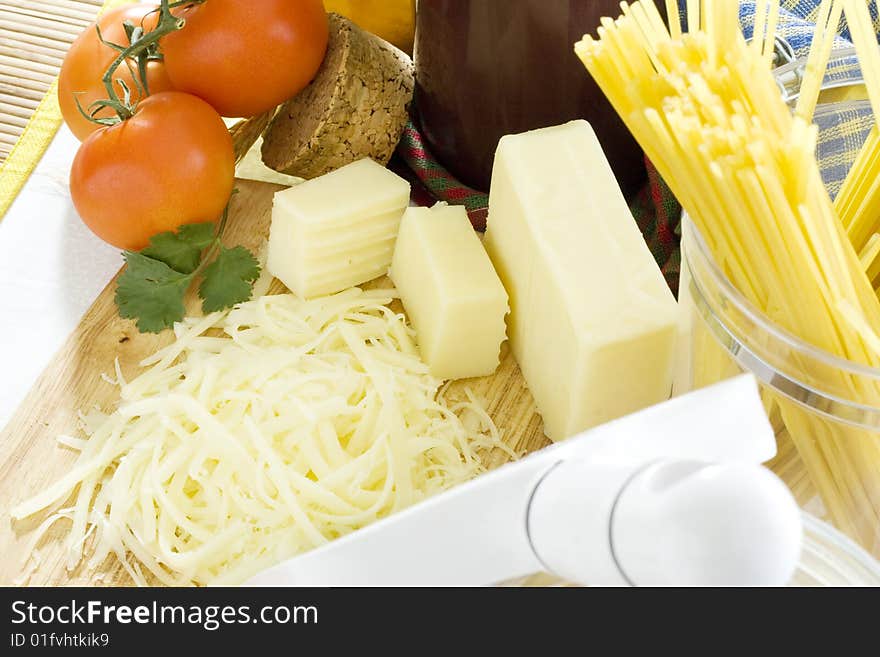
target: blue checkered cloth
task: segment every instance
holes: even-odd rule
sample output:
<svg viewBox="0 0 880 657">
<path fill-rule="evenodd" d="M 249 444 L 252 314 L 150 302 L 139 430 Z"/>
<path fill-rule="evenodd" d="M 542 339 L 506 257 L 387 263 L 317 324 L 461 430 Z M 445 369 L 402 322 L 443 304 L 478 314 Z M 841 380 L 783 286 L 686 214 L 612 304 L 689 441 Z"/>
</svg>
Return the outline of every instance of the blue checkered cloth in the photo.
<svg viewBox="0 0 880 657">
<path fill-rule="evenodd" d="M 874 122 L 873 114 L 868 103 L 864 101 L 845 102 L 823 102 L 818 106 L 814 120 L 820 129 L 820 140 L 817 157 L 825 184 L 832 197 L 836 196 L 858 152 Z M 783 0 L 779 23 L 778 33 L 785 38 L 798 57 L 806 57 L 809 51 L 820 0 Z M 857 60 L 852 56 L 832 58 L 825 76 L 825 84 L 861 77 Z M 750 38 L 754 22 L 755 2 L 741 2 L 740 15 L 745 35 Z M 843 16 L 834 47 L 836 51 L 852 48 L 850 32 Z M 880 34 L 880 19 L 876 2 L 869 2 L 869 11 L 873 20 L 875 33 Z"/>
<path fill-rule="evenodd" d="M 865 101 L 826 102 L 827 96 L 832 94 L 826 94 L 820 100 L 814 120 L 820 129 L 820 136 L 817 157 L 825 184 L 833 198 L 837 194 L 858 152 L 874 122 L 869 103 Z M 782 0 L 777 33 L 787 41 L 797 57 L 807 57 L 812 41 L 820 0 Z M 857 60 L 853 56 L 832 58 L 825 76 L 825 84 L 861 78 Z M 740 5 L 740 16 L 745 36 L 751 38 L 754 23 L 755 1 L 742 1 Z M 843 16 L 834 47 L 835 51 L 851 49 L 852 45 L 849 29 Z M 869 10 L 874 23 L 875 33 L 880 34 L 880 20 L 876 2 L 869 2 Z"/>
<path fill-rule="evenodd" d="M 821 128 L 817 157 L 825 184 L 832 198 L 837 194 L 858 152 L 874 122 L 873 114 L 867 100 L 850 100 L 843 93 L 823 92 L 813 121 Z M 781 0 L 777 34 L 789 44 L 797 58 L 804 58 L 808 55 L 814 31 L 820 0 Z M 841 54 L 853 48 L 849 30 L 844 16 L 839 27 L 832 57 L 825 75 L 824 83 L 831 87 L 862 78 L 855 56 Z M 745 37 L 749 40 L 753 34 L 756 3 L 752 0 L 741 0 L 740 5 L 740 19 Z M 880 18 L 876 0 L 867 0 L 875 31 L 880 36 Z M 684 18 L 685 0 L 680 0 L 681 13 Z"/>
<path fill-rule="evenodd" d="M 779 24 L 781 33 L 783 33 L 800 56 L 806 55 L 809 48 L 820 3 L 820 0 L 782 0 Z M 745 34 L 749 37 L 755 11 L 755 2 L 741 2 L 740 15 L 745 30 L 750 30 Z M 844 16 L 841 21 L 841 25 L 838 31 L 842 46 L 851 46 L 851 36 Z M 880 34 L 880 19 L 876 2 L 867 0 L 876 33 Z"/>
</svg>

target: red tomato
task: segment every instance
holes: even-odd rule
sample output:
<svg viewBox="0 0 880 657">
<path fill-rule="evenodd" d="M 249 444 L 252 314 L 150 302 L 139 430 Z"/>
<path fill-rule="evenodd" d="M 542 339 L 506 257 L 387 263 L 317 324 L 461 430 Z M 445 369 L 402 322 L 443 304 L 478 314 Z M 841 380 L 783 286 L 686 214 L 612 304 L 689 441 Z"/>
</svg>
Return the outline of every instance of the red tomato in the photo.
<svg viewBox="0 0 880 657">
<path fill-rule="evenodd" d="M 222 119 L 210 105 L 193 95 L 171 91 L 151 95 L 138 105 L 134 116 L 118 124 L 99 129 L 82 143 L 73 161 L 70 177 L 70 191 L 76 209 L 89 228 L 106 242 L 123 249 L 138 250 L 146 246 L 150 237 L 159 232 L 173 230 L 184 224 L 217 220 L 233 189 L 234 155 L 232 139 Z"/>
<path fill-rule="evenodd" d="M 81 140 L 102 126 L 87 120 L 78 110 L 74 94 L 78 91 L 77 96 L 82 107 L 87 111 L 90 104 L 96 100 L 105 99 L 108 95 L 101 79 L 118 53 L 99 41 L 94 23 L 78 36 L 69 49 L 61 67 L 58 84 L 58 99 L 63 118 L 76 137 Z M 157 4 L 143 3 L 118 8 L 107 12 L 98 20 L 104 40 L 123 45 L 129 45 L 123 26 L 123 21 L 127 20 L 138 26 L 142 18 L 145 30 L 153 29 L 159 15 L 153 12 Z M 172 88 L 163 64 L 157 61 L 148 63 L 147 75 L 148 86 L 151 93 L 166 91 Z M 118 68 L 114 77 L 123 79 L 131 90 L 134 98 L 138 97 L 135 84 L 127 67 L 123 65 Z M 104 108 L 96 116 L 100 118 L 107 118 L 116 115 L 110 108 Z M 121 86 L 115 90 L 122 97 Z"/>
<path fill-rule="evenodd" d="M 221 115 L 229 117 L 247 117 L 267 111 L 301 91 L 314 77 L 324 57 L 328 39 L 328 22 L 321 0 L 211 0 L 182 10 L 177 14 L 187 20 L 183 29 L 165 36 L 160 43 L 169 77 L 176 88 L 201 97 L 211 104 Z"/>
</svg>

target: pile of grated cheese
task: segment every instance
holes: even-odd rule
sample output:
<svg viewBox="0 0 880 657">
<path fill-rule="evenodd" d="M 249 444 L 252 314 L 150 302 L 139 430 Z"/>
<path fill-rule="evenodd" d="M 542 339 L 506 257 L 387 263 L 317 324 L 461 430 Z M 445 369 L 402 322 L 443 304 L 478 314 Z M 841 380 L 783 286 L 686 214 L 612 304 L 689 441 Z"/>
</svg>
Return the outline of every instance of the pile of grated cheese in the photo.
<svg viewBox="0 0 880 657">
<path fill-rule="evenodd" d="M 96 569 L 111 555 L 117 557 L 138 585 L 158 581 L 168 585 L 239 583 L 266 567 L 343 535 L 470 478 L 485 470 L 478 453 L 491 448 L 504 448 L 494 424 L 470 392 L 460 404 L 447 403 L 440 385 L 421 361 L 404 317 L 388 308 L 395 291 L 354 289 L 305 302 L 289 294 L 264 296 L 222 313 L 186 320 L 175 327 L 176 340 L 141 364 L 148 369 L 127 383 L 116 366 L 121 399 L 115 412 L 86 417 L 88 439 L 62 438 L 63 444 L 81 451 L 71 472 L 43 492 L 12 510 L 13 519 L 26 517 L 73 499 L 73 504 L 46 517 L 41 532 L 62 518 L 71 521 L 65 540 L 68 569 L 87 559 L 89 568 Z"/>
</svg>

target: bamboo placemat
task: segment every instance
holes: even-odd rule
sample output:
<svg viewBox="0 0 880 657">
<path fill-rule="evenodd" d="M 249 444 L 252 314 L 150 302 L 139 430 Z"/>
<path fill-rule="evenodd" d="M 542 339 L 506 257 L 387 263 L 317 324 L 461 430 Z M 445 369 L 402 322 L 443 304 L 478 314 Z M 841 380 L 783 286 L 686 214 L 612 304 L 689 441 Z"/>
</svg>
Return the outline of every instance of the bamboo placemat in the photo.
<svg viewBox="0 0 880 657">
<path fill-rule="evenodd" d="M 50 0 L 0 0 L 0 219 L 4 214 L 42 155 L 61 123 L 56 94 L 57 75 L 69 45 L 88 24 L 93 21 L 101 8 L 123 4 L 129 0 Z"/>
</svg>

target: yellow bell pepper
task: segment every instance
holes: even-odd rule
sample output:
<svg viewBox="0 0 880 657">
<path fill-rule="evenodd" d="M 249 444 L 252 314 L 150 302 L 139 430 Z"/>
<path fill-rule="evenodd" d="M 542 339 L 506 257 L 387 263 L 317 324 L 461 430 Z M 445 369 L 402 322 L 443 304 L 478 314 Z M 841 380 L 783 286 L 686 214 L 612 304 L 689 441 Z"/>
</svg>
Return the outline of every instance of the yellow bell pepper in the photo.
<svg viewBox="0 0 880 657">
<path fill-rule="evenodd" d="M 347 17 L 363 29 L 373 33 L 393 44 L 408 54 L 412 54 L 415 25 L 415 8 L 416 0 L 324 0 L 325 9 L 329 12 L 333 12 Z"/>
</svg>

